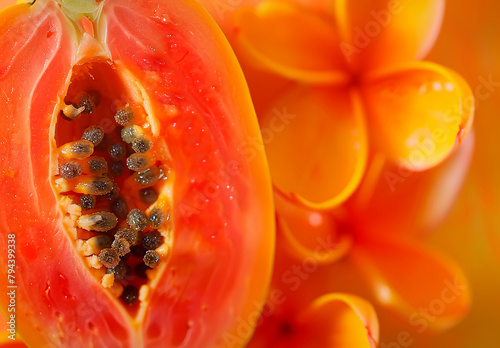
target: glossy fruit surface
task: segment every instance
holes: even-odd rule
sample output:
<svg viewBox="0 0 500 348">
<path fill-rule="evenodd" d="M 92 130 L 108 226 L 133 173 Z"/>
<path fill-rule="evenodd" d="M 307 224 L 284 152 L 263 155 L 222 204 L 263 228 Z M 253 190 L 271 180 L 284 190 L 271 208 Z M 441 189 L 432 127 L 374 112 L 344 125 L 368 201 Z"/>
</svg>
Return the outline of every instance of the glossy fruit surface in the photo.
<svg viewBox="0 0 500 348">
<path fill-rule="evenodd" d="M 230 336 L 242 345 L 252 333 L 241 329 L 241 321 L 253 326 L 260 302 L 266 294 L 272 265 L 274 230 L 271 188 L 257 124 L 242 74 L 225 39 L 208 15 L 191 1 L 39 1 L 11 6 L 0 12 L 0 141 L 2 145 L 0 217 L 0 246 L 6 250 L 10 240 L 15 240 L 15 264 L 1 258 L 2 287 L 11 279 L 16 286 L 16 327 L 27 345 L 58 347 L 102 346 L 109 347 L 206 347 L 225 346 Z M 142 261 L 138 244 L 131 254 L 123 243 L 108 248 L 121 254 L 125 277 L 114 269 L 113 259 L 102 256 L 103 246 L 91 251 L 90 238 L 118 238 L 117 228 L 137 229 L 143 247 L 151 244 L 158 259 L 147 259 L 153 269 L 147 269 L 145 278 L 136 268 Z M 108 168 L 95 169 L 95 157 L 105 158 Z M 9 314 L 9 299 L 2 295 L 0 305 L 4 313 Z M 160 232 L 161 246 L 157 246 L 151 232 Z M 141 228 L 142 215 L 150 220 Z M 127 107 L 135 117 L 127 119 Z M 145 193 L 150 187 L 157 194 Z M 137 208 L 141 214 L 129 215 Z"/>
</svg>

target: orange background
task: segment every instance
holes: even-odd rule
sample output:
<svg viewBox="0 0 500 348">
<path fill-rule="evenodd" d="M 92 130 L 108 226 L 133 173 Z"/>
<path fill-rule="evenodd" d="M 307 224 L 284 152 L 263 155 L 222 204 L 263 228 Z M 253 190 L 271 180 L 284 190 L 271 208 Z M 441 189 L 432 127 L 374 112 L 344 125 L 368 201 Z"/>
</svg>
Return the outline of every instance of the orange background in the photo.
<svg viewBox="0 0 500 348">
<path fill-rule="evenodd" d="M 500 310 L 500 133 L 500 2 L 496 0 L 482 0 L 452 1 L 448 0 L 442 30 L 437 42 L 427 59 L 451 68 L 457 71 L 467 80 L 473 91 L 481 84 L 480 76 L 488 80 L 489 75 L 498 85 L 488 98 L 479 101 L 475 116 L 476 147 L 471 169 L 457 203 L 450 217 L 431 238 L 430 242 L 456 260 L 466 273 L 472 284 L 473 301 L 471 311 L 464 321 L 456 327 L 434 337 L 420 346 L 434 348 L 452 347 L 459 348 L 495 348 L 500 346 L 497 316 Z M 397 331 L 388 332 L 381 321 L 382 342 L 391 342 L 397 335 Z M 483 88 L 480 93 L 488 91 Z"/>
</svg>

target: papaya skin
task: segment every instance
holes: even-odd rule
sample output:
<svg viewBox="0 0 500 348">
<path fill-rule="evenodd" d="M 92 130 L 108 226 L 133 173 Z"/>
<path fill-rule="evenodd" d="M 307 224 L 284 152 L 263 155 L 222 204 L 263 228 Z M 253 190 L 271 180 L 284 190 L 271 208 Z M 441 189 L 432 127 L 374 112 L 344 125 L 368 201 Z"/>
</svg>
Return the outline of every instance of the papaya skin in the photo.
<svg viewBox="0 0 500 348">
<path fill-rule="evenodd" d="M 19 4 L 0 11 L 0 123 L 0 140 L 3 152 L 0 167 L 0 247 L 7 249 L 9 233 L 16 235 L 16 316 L 18 332 L 28 346 L 39 347 L 154 347 L 202 347 L 243 346 L 253 332 L 242 329 L 241 322 L 254 326 L 260 306 L 266 295 L 272 268 L 274 244 L 274 221 L 271 185 L 263 147 L 248 144 L 261 143 L 259 129 L 243 75 L 229 46 L 220 30 L 204 10 L 193 1 L 103 1 L 101 14 L 93 23 L 93 34 L 85 20 L 73 13 L 69 18 L 54 1 L 38 0 L 33 5 Z M 91 274 L 63 225 L 58 198 L 51 183 L 56 145 L 54 140 L 56 117 L 71 80 L 73 67 L 95 61 L 109 62 L 124 81 L 139 91 L 153 125 L 156 138 L 165 140 L 170 151 L 175 178 L 172 201 L 175 234 L 170 258 L 149 283 L 150 293 L 134 316 Z M 213 173 L 222 177 L 231 191 L 219 189 L 202 208 L 196 206 L 196 194 L 215 182 Z M 7 287 L 7 257 L 0 258 L 1 285 Z M 0 306 L 3 313 L 8 314 L 8 298 L 0 295 Z M 189 100 L 187 104 L 174 104 L 179 100 Z M 179 112 L 169 113 L 174 105 Z M 171 58 L 180 53 L 180 59 Z"/>
</svg>

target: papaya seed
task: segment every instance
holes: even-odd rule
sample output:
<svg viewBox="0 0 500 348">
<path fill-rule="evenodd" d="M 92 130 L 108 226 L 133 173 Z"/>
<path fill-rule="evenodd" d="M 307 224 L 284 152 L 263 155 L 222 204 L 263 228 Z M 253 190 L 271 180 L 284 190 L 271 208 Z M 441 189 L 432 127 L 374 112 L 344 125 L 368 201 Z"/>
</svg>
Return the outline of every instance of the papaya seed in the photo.
<svg viewBox="0 0 500 348">
<path fill-rule="evenodd" d="M 147 227 L 148 221 L 147 215 L 138 209 L 133 209 L 128 213 L 127 218 L 127 222 L 132 229 L 136 231 L 140 231 L 144 230 Z"/>
<path fill-rule="evenodd" d="M 115 234 L 115 238 L 123 238 L 132 246 L 137 244 L 139 239 L 139 235 L 138 232 L 131 230 L 133 229 L 127 228 L 120 228 Z"/>
<path fill-rule="evenodd" d="M 144 153 L 150 150 L 151 148 L 151 144 L 149 140 L 144 137 L 141 137 L 133 141 L 132 146 L 132 148 L 135 152 L 140 153 Z"/>
<path fill-rule="evenodd" d="M 124 238 L 122 238 L 118 237 L 120 238 L 115 238 L 115 239 L 112 244 L 111 247 L 113 249 L 117 252 L 119 256 L 123 256 L 129 253 L 130 251 L 130 245 L 126 239 Z"/>
<path fill-rule="evenodd" d="M 108 165 L 105 159 L 101 157 L 93 157 L 88 161 L 89 171 L 92 173 L 97 174 L 106 173 L 108 170 Z"/>
<path fill-rule="evenodd" d="M 156 190 L 152 187 L 148 187 L 148 188 L 141 189 L 139 192 L 139 197 L 142 202 L 150 205 L 156 202 L 158 198 L 158 194 Z"/>
<path fill-rule="evenodd" d="M 99 212 L 87 215 L 83 215 L 78 218 L 77 222 L 77 226 L 85 230 L 92 231 L 102 232 L 106 232 L 116 227 L 118 220 L 114 214 L 109 212 L 103 211 L 104 212 Z"/>
<path fill-rule="evenodd" d="M 98 146 L 102 141 L 104 137 L 104 131 L 102 127 L 98 126 L 91 126 L 87 128 L 86 128 L 82 136 L 82 139 L 87 140 L 93 143 L 95 145 L 93 146 Z"/>
<path fill-rule="evenodd" d="M 123 141 L 130 144 L 131 143 L 143 136 L 144 130 L 140 127 L 136 125 L 131 125 L 133 126 L 128 126 L 122 129 L 121 132 L 121 136 Z"/>
<path fill-rule="evenodd" d="M 118 110 L 114 117 L 115 121 L 121 126 L 125 126 L 133 122 L 134 118 L 134 115 L 132 110 L 128 105 L 122 108 L 123 109 Z"/>
<path fill-rule="evenodd" d="M 99 254 L 99 261 L 107 268 L 112 268 L 118 265 L 120 259 L 118 254 L 114 249 L 110 248 L 105 248 L 107 249 L 102 249 L 100 253 Z"/>
<path fill-rule="evenodd" d="M 80 197 L 80 203 L 81 207 L 85 210 L 89 210 L 94 208 L 96 203 L 95 196 L 85 194 Z"/>
<path fill-rule="evenodd" d="M 143 259 L 146 266 L 153 268 L 158 264 L 159 260 L 159 255 L 156 251 L 152 250 L 148 250 L 145 254 Z"/>
<path fill-rule="evenodd" d="M 63 109 L 62 108 L 62 112 L 66 119 L 73 121 L 81 117 L 82 114 L 85 109 L 85 107 L 76 108 L 75 106 L 70 104 L 71 105 L 65 105 Z"/>
<path fill-rule="evenodd" d="M 164 175 L 163 171 L 159 168 L 157 166 L 153 165 L 153 166 L 143 171 L 137 172 L 133 174 L 133 178 L 140 186 L 144 187 L 148 187 L 153 185 L 163 178 L 165 176 Z"/>
<path fill-rule="evenodd" d="M 143 234 L 142 243 L 143 247 L 147 250 L 153 250 L 161 246 L 162 242 L 162 237 L 160 233 L 156 230 Z"/>
<path fill-rule="evenodd" d="M 127 203 L 120 197 L 115 200 L 111 202 L 111 211 L 120 219 L 126 219 L 128 212 L 128 208 Z"/>
<path fill-rule="evenodd" d="M 79 193 L 95 195 L 101 196 L 109 194 L 113 190 L 114 184 L 113 180 L 105 176 L 86 176 L 81 179 L 75 187 L 75 192 Z"/>
<path fill-rule="evenodd" d="M 80 140 L 64 144 L 61 148 L 61 154 L 67 158 L 82 159 L 86 158 L 92 155 L 94 151 L 94 147 L 93 143 L 87 140 Z"/>
<path fill-rule="evenodd" d="M 109 154 L 113 160 L 118 161 L 122 159 L 126 156 L 126 150 L 125 146 L 121 143 L 115 143 L 113 144 L 112 144 L 108 151 Z"/>
<path fill-rule="evenodd" d="M 127 158 L 127 166 L 130 170 L 137 171 L 143 171 L 152 165 L 150 158 L 144 154 L 138 153 L 134 153 L 136 154 L 133 154 Z"/>
<path fill-rule="evenodd" d="M 169 218 L 167 214 L 161 209 L 157 207 L 156 207 L 151 211 L 150 216 L 150 223 L 151 227 L 156 228 L 158 228 Z"/>
<path fill-rule="evenodd" d="M 78 98 L 78 101 L 76 107 L 78 108 L 85 107 L 85 109 L 82 113 L 88 114 L 92 114 L 98 106 L 99 105 L 101 100 L 101 96 L 99 92 L 95 91 L 88 91 L 90 92 L 85 92 L 81 94 Z"/>
<path fill-rule="evenodd" d="M 72 180 L 78 177 L 82 174 L 82 168 L 78 162 L 74 161 L 70 162 L 68 162 L 64 164 L 60 167 L 60 173 L 62 177 L 66 180 Z"/>
<path fill-rule="evenodd" d="M 133 286 L 129 285 L 124 288 L 123 294 L 122 292 L 121 297 L 121 298 L 124 303 L 130 306 L 134 305 L 138 299 L 138 289 Z"/>
<path fill-rule="evenodd" d="M 108 274 L 113 273 L 114 275 L 114 280 L 116 281 L 125 279 L 130 272 L 130 267 L 122 260 L 117 266 L 110 268 L 106 269 Z"/>
</svg>

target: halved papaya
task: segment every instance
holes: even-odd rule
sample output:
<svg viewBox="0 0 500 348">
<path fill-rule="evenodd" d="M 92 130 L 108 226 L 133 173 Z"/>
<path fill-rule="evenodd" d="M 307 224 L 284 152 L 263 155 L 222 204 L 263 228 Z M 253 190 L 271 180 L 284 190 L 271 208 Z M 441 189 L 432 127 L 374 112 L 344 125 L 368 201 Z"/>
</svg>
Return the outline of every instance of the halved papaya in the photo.
<svg viewBox="0 0 500 348">
<path fill-rule="evenodd" d="M 271 272 L 274 246 L 274 220 L 270 179 L 262 146 L 249 147 L 262 141 L 244 78 L 229 46 L 211 18 L 193 0 L 100 1 L 38 0 L 5 8 L 0 14 L 0 139 L 2 154 L 0 165 L 0 248 L 13 251 L 0 258 L 1 286 L 14 292 L 14 302 L 6 295 L 0 296 L 0 308 L 7 318 L 14 314 L 15 328 L 30 347 L 207 347 L 243 345 L 248 339 L 267 290 Z"/>
</svg>

